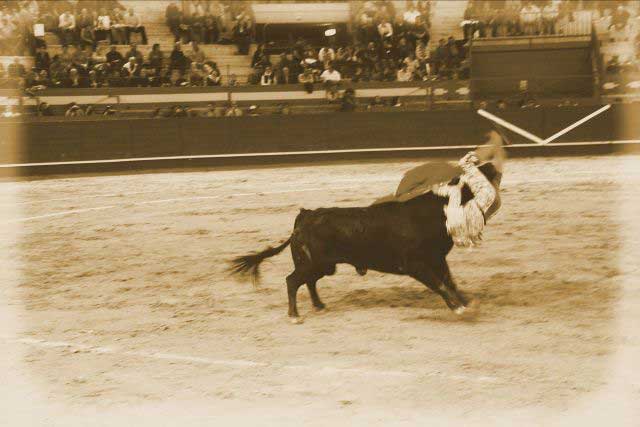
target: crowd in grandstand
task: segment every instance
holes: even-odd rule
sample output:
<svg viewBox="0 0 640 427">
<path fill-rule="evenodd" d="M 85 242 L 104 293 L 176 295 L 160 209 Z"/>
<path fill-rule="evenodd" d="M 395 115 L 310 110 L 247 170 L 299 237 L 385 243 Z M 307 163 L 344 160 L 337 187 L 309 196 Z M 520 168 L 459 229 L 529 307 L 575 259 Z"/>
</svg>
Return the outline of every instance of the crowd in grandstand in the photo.
<svg viewBox="0 0 640 427">
<path fill-rule="evenodd" d="M 580 14 L 587 12 L 586 32 L 591 32 L 591 20 L 601 25 L 607 30 L 612 29 L 620 31 L 625 29 L 632 14 L 637 16 L 637 5 L 627 2 L 606 0 L 602 1 L 594 0 L 586 1 L 564 0 L 537 0 L 531 1 L 509 0 L 498 1 L 492 0 L 469 0 L 462 23 L 464 38 L 539 35 L 572 34 L 581 30 L 575 26 L 581 18 Z"/>
<path fill-rule="evenodd" d="M 329 43 L 317 49 L 301 40 L 272 63 L 270 56 L 266 54 L 263 46 L 259 46 L 253 57 L 252 64 L 254 72 L 248 83 L 264 85 L 300 83 L 310 88 L 313 82 L 322 82 L 332 87 L 335 82 L 345 79 L 355 82 L 368 81 L 406 81 L 439 78 L 463 77 L 467 75 L 466 46 L 453 38 L 439 40 L 433 49 L 429 48 L 430 36 L 430 1 L 408 1 L 404 13 L 397 12 L 392 1 L 366 1 L 352 3 L 352 43 L 342 46 L 335 46 Z"/>
</svg>

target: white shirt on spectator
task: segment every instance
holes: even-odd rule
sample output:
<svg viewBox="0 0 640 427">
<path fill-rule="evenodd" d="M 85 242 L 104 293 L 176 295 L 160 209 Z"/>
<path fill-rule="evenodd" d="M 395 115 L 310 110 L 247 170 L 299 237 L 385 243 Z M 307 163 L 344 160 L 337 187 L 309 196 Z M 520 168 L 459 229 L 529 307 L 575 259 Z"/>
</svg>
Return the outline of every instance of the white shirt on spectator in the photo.
<svg viewBox="0 0 640 427">
<path fill-rule="evenodd" d="M 413 80 L 412 79 L 412 73 L 407 69 L 402 69 L 402 68 L 397 71 L 397 81 L 404 82 Z"/>
<path fill-rule="evenodd" d="M 539 8 L 532 4 L 530 4 L 522 9 L 520 13 L 520 17 L 523 23 L 535 23 L 541 16 L 541 12 Z"/>
<path fill-rule="evenodd" d="M 127 13 L 125 16 L 124 21 L 125 25 L 131 27 L 137 27 L 141 26 L 141 20 L 140 16 L 135 13 L 131 15 Z"/>
<path fill-rule="evenodd" d="M 557 18 L 559 14 L 558 6 L 557 3 L 553 3 L 546 5 L 542 10 L 542 17 L 547 20 L 553 20 Z"/>
<path fill-rule="evenodd" d="M 415 23 L 417 17 L 421 15 L 417 10 L 408 10 L 404 12 L 403 17 L 403 18 L 406 23 L 413 24 Z"/>
<path fill-rule="evenodd" d="M 66 13 L 64 13 L 59 16 L 59 28 L 64 29 L 71 29 L 75 28 L 75 18 L 72 14 Z"/>
<path fill-rule="evenodd" d="M 336 70 L 331 70 L 327 69 L 322 72 L 322 73 L 320 77 L 325 82 L 330 81 L 337 82 L 341 80 L 341 74 Z"/>
<path fill-rule="evenodd" d="M 111 22 L 110 17 L 109 15 L 101 15 L 103 16 L 98 16 L 97 21 L 97 28 L 103 30 L 109 30 L 111 26 Z"/>
</svg>

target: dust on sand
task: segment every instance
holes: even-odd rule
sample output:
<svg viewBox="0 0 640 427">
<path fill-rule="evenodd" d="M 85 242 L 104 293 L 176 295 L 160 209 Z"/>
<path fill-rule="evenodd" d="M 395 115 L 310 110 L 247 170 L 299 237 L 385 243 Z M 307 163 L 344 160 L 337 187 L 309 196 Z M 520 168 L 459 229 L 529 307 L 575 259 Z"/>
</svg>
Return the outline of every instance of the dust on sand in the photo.
<svg viewBox="0 0 640 427">
<path fill-rule="evenodd" d="M 5 339 L 6 345 L 24 347 L 24 366 L 45 400 L 76 410 L 91 408 L 114 413 L 133 406 L 167 410 L 166 414 L 190 413 L 193 425 L 209 420 L 309 425 L 345 424 L 349 416 L 372 425 L 409 424 L 426 416 L 477 420 L 500 412 L 561 414 L 607 385 L 613 354 L 621 343 L 615 319 L 621 274 L 617 264 L 622 223 L 617 202 L 623 183 L 640 179 L 619 174 L 617 157 L 515 160 L 508 163 L 503 184 L 503 208 L 487 227 L 482 247 L 470 251 L 455 249 L 448 258 L 461 289 L 480 301 L 480 312 L 473 320 L 462 321 L 450 312 L 440 298 L 409 278 L 371 272 L 361 278 L 348 265 L 318 283 L 319 294 L 327 306 L 326 312 L 314 313 L 305 287 L 299 290 L 299 309 L 306 322 L 301 326 L 288 324 L 285 276 L 293 269 L 288 251 L 262 265 L 263 281 L 258 288 L 231 280 L 224 271 L 228 259 L 287 239 L 299 208 L 365 205 L 394 189 L 403 171 L 417 163 L 375 163 L 266 169 L 89 177 L 1 184 L 5 206 L 17 199 L 19 211 L 3 223 L 6 254 L 21 263 L 14 303 L 20 306 L 20 333 Z M 7 236 L 17 231 L 19 237 L 13 245 Z"/>
</svg>

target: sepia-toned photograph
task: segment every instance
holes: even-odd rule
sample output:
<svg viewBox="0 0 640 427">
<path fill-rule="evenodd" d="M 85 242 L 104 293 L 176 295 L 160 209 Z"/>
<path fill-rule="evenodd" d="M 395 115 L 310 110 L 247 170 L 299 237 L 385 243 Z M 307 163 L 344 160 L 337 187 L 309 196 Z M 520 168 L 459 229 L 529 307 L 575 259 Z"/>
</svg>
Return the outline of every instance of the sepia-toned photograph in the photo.
<svg viewBox="0 0 640 427">
<path fill-rule="evenodd" d="M 338 427 L 483 426 L 640 427 L 640 0 L 170 0 L 1 0 L 0 17 L 0 424 L 7 427 L 164 426 Z"/>
</svg>

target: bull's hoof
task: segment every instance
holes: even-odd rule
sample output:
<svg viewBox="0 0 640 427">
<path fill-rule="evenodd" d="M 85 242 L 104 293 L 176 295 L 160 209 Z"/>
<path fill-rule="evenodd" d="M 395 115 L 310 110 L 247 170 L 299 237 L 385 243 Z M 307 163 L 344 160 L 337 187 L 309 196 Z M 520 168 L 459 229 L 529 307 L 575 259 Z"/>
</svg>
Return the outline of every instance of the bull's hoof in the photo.
<svg viewBox="0 0 640 427">
<path fill-rule="evenodd" d="M 463 319 L 472 319 L 477 315 L 478 311 L 479 302 L 474 299 L 469 302 L 466 306 L 461 306 L 455 309 L 454 308 L 454 313 Z"/>
<path fill-rule="evenodd" d="M 362 267 L 358 267 L 357 266 L 356 271 L 360 276 L 362 276 L 366 275 L 367 271 L 368 271 L 367 268 Z"/>
<path fill-rule="evenodd" d="M 295 324 L 300 324 L 304 323 L 304 322 L 303 318 L 299 317 L 289 317 L 289 319 L 290 323 Z"/>
<path fill-rule="evenodd" d="M 318 305 L 313 307 L 316 312 L 321 312 L 325 310 L 326 308 L 325 304 L 322 303 Z"/>
</svg>

